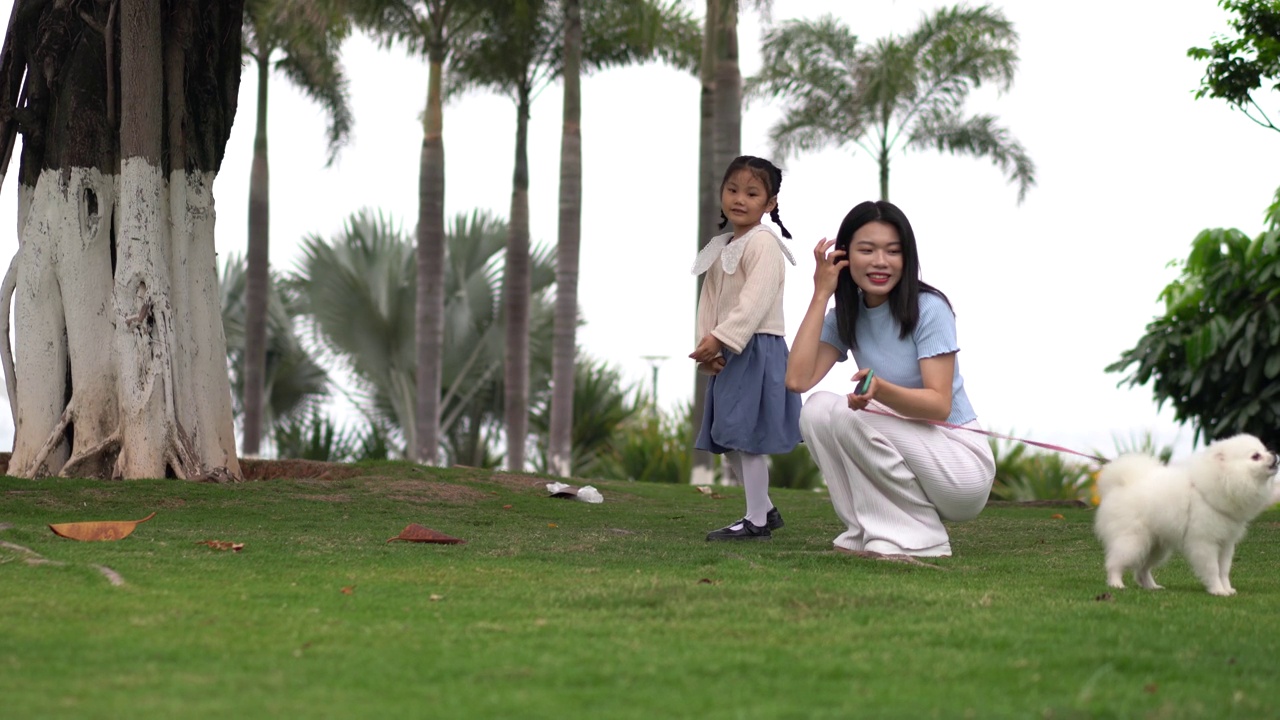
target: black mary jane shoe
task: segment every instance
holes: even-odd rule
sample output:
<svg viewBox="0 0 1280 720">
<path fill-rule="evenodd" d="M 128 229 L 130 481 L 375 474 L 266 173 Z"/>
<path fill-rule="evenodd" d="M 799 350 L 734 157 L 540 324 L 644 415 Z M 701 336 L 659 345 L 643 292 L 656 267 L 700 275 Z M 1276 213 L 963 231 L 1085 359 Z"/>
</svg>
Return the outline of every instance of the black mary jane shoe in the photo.
<svg viewBox="0 0 1280 720">
<path fill-rule="evenodd" d="M 771 540 L 771 533 L 768 527 L 755 525 L 748 520 L 744 519 L 732 525 L 707 533 L 707 541 L 730 540 Z"/>
<path fill-rule="evenodd" d="M 766 516 L 766 520 L 765 527 L 770 531 L 782 528 L 785 524 L 781 515 L 777 508 L 776 507 L 771 507 Z"/>
</svg>

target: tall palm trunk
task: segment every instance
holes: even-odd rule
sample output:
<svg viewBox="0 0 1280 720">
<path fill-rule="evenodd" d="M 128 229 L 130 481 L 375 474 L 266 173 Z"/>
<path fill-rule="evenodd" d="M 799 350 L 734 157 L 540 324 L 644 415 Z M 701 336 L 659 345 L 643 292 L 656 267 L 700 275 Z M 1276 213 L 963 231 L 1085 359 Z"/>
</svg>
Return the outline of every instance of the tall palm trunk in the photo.
<svg viewBox="0 0 1280 720">
<path fill-rule="evenodd" d="M 507 467 L 511 472 L 523 471 L 528 425 L 529 327 L 530 288 L 531 284 L 528 191 L 529 183 L 527 150 L 530 90 L 526 82 L 518 88 L 516 152 L 508 243 L 505 260 L 503 306 L 505 323 L 504 378 L 504 415 L 507 445 Z"/>
<path fill-rule="evenodd" d="M 556 274 L 556 298 L 553 340 L 552 389 L 548 464 L 551 475 L 570 476 L 572 468 L 572 438 L 577 312 L 577 291 L 580 247 L 582 180 L 580 116 L 580 85 L 582 37 L 580 0 L 565 0 L 564 75 L 565 81 L 560 179 L 560 208 Z"/>
<path fill-rule="evenodd" d="M 737 29 L 739 0 L 723 0 L 725 4 L 720 10 L 720 20 L 717 27 L 715 81 L 715 152 L 714 165 L 722 172 L 741 152 L 742 82 L 739 60 Z"/>
<path fill-rule="evenodd" d="M 419 212 L 417 235 L 417 270 L 416 325 L 417 393 L 415 411 L 416 447 L 411 449 L 417 461 L 429 464 L 438 463 L 444 324 L 445 241 L 444 218 L 444 193 L 445 189 L 442 105 L 441 89 L 446 46 L 438 34 L 436 42 L 429 52 L 429 72 L 427 106 L 424 121 L 424 136 L 420 161 Z"/>
<path fill-rule="evenodd" d="M 881 147 L 878 159 L 880 198 L 883 201 L 889 201 L 890 154 L 890 149 L 886 143 Z"/>
<path fill-rule="evenodd" d="M 269 48 L 259 48 L 256 58 L 258 83 L 257 91 L 256 126 L 249 192 L 247 263 L 245 305 L 245 333 L 243 409 L 243 452 L 249 456 L 259 453 L 263 424 L 266 347 L 267 300 L 269 277 L 269 175 L 267 143 Z"/>
<path fill-rule="evenodd" d="M 716 30 L 720 13 L 720 0 L 706 0 L 706 13 L 700 69 L 701 92 L 700 99 L 700 138 L 698 175 L 699 203 L 696 246 L 700 252 L 716 231 L 716 222 L 720 205 L 716 190 L 715 145 L 715 106 Z M 705 409 L 705 400 L 708 378 L 695 370 L 694 394 L 692 408 L 692 442 L 696 442 Z M 694 449 L 690 481 L 694 484 L 704 485 L 713 483 L 713 458 L 709 452 Z M 696 278 L 695 302 L 700 298 L 704 277 L 700 275 Z M 701 338 L 694 338 L 694 344 Z"/>
</svg>

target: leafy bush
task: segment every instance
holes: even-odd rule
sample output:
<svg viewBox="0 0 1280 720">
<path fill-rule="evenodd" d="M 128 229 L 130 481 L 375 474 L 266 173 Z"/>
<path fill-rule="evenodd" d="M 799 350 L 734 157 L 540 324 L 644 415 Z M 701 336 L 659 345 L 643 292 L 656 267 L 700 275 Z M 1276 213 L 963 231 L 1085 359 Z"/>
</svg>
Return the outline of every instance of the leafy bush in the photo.
<svg viewBox="0 0 1280 720">
<path fill-rule="evenodd" d="M 1205 229 L 1195 238 L 1189 258 L 1181 264 L 1181 274 L 1160 293 L 1166 312 L 1147 325 L 1145 335 L 1116 362 L 1105 368 L 1109 372 L 1128 372 L 1122 383 L 1132 386 L 1151 384 L 1158 405 L 1171 404 L 1177 420 L 1194 425 L 1196 443 L 1243 432 L 1253 433 L 1270 446 L 1280 443 L 1280 302 L 1280 192 L 1268 212 L 1269 229 L 1252 240 L 1238 229 Z"/>
<path fill-rule="evenodd" d="M 1090 469 L 1084 464 L 1069 460 L 1059 453 L 1030 453 L 1024 444 L 992 438 L 989 442 L 996 461 L 996 476 L 991 492 L 992 499 L 1010 501 L 1055 500 L 1081 500 L 1090 494 Z"/>
<path fill-rule="evenodd" d="M 647 413 L 637 414 L 620 426 L 611 452 L 601 457 L 598 466 L 598 476 L 604 479 L 617 479 L 669 483 L 688 483 L 692 464 L 692 449 L 689 439 L 692 433 L 691 408 L 687 403 L 671 413 Z"/>
<path fill-rule="evenodd" d="M 807 489 L 822 488 L 825 484 L 820 471 L 806 445 L 802 443 L 788 453 L 770 456 L 770 486 L 780 488 Z"/>
</svg>

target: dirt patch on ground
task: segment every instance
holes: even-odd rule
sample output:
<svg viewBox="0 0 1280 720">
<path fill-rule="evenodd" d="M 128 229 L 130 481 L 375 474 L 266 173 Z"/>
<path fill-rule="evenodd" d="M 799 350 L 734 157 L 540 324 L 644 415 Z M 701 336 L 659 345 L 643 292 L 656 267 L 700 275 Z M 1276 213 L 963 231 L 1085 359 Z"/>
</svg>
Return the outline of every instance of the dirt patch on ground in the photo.
<svg viewBox="0 0 1280 720">
<path fill-rule="evenodd" d="M 244 481 L 258 481 L 280 479 L 328 479 L 333 480 L 349 478 L 361 474 L 358 469 L 345 464 L 296 459 L 269 460 L 255 459 L 241 459 L 240 463 Z"/>
<path fill-rule="evenodd" d="M 474 503 L 489 497 L 487 493 L 472 487 L 445 482 L 426 480 L 387 479 L 383 482 L 371 483 L 369 487 L 383 494 L 390 499 L 403 502 L 425 504 L 435 503 L 458 504 Z"/>
<path fill-rule="evenodd" d="M 489 485 L 494 485 L 508 489 L 521 491 L 538 490 L 545 492 L 547 484 L 555 481 L 550 479 L 535 476 L 516 473 L 494 472 L 488 475 L 478 472 L 473 476 L 464 478 L 469 481 Z"/>
</svg>

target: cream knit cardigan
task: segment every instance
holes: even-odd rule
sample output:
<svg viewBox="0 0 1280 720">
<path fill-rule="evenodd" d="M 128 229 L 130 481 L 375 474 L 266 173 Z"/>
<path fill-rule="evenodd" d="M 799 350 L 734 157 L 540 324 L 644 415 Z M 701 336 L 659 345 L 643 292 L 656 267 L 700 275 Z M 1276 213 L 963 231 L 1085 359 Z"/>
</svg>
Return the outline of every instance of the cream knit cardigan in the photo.
<svg viewBox="0 0 1280 720">
<path fill-rule="evenodd" d="M 784 336 L 783 294 L 785 279 L 784 258 L 795 265 L 796 261 L 784 244 L 767 226 L 761 224 L 751 229 L 740 238 L 733 239 L 731 232 L 714 237 L 699 254 L 693 267 L 693 275 L 706 273 L 698 305 L 695 344 L 709 332 L 736 354 L 740 353 L 753 335 L 759 333 Z"/>
</svg>

